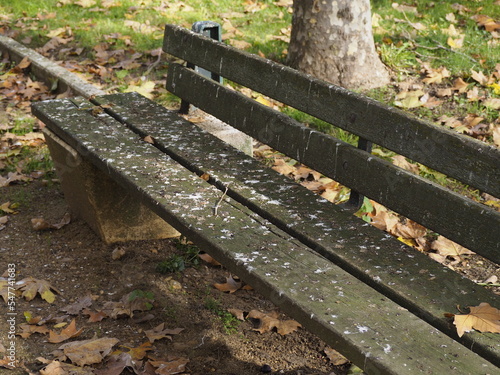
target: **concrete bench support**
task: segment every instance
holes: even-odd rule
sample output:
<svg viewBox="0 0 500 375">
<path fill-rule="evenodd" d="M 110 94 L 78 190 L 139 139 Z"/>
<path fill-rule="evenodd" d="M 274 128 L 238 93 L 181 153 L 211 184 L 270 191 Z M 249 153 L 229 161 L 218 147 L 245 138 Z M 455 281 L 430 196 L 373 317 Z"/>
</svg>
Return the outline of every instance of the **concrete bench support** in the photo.
<svg viewBox="0 0 500 375">
<path fill-rule="evenodd" d="M 99 234 L 103 241 L 108 244 L 125 241 L 135 240 L 160 239 L 177 237 L 181 234 L 160 218 L 139 200 L 124 189 L 107 175 L 86 160 L 78 152 L 63 141 L 52 132 L 45 128 L 43 131 L 58 173 L 61 180 L 61 186 L 67 202 L 73 215 L 86 221 L 93 230 Z"/>
</svg>

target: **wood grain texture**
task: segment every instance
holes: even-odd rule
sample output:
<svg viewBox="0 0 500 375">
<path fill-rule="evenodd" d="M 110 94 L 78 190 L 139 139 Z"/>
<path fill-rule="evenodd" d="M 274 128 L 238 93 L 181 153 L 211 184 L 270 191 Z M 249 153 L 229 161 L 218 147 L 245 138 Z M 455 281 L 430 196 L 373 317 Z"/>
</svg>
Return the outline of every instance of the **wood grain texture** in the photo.
<svg viewBox="0 0 500 375">
<path fill-rule="evenodd" d="M 166 25 L 163 49 L 168 53 L 197 65 L 284 103 L 387 148 L 485 192 L 500 198 L 500 151 L 496 148 L 479 141 L 427 123 L 398 110 L 363 96 L 296 71 L 287 67 L 200 36 L 178 26 Z"/>
<path fill-rule="evenodd" d="M 153 145 L 142 141 L 140 137 L 106 114 L 92 114 L 92 110 L 85 110 L 90 104 L 81 101 L 58 100 L 34 104 L 34 114 L 47 124 L 49 128 L 83 156 L 126 188 L 132 191 L 154 211 L 225 265 L 231 271 L 237 274 L 311 331 L 341 351 L 369 373 L 382 374 L 444 374 L 458 371 L 462 374 L 492 374 L 499 369 L 445 335 L 297 241 L 273 225 L 230 198 L 223 200 L 217 216 L 213 215 L 213 203 L 219 200 L 221 191 L 186 169 Z M 164 120 L 149 117 L 150 121 L 158 126 Z M 172 118 L 174 125 L 183 125 L 183 120 Z M 137 101 L 131 100 L 129 108 L 132 112 Z"/>
<path fill-rule="evenodd" d="M 209 80 L 182 66 L 173 64 L 170 68 L 167 81 L 167 89 L 198 107 L 262 142 L 310 167 L 395 211 L 500 264 L 500 231 L 484 229 L 489 228 L 500 228 L 500 213 L 494 210 L 432 182 L 401 169 L 393 164 L 354 147 L 335 138 L 307 127 L 290 118 L 243 95 Z"/>
<path fill-rule="evenodd" d="M 206 174 L 211 176 L 210 182 L 223 191 L 228 187 L 228 195 L 336 264 L 444 332 L 458 340 L 454 328 L 443 314 L 455 310 L 457 305 L 466 306 L 487 302 L 494 306 L 500 304 L 500 298 L 484 288 L 475 284 L 361 220 L 344 212 L 334 205 L 240 152 L 162 107 L 136 94 L 118 94 L 97 98 L 96 102 L 104 105 L 112 116 L 127 125 L 142 137 L 149 135 L 155 139 L 155 145 L 185 167 L 199 175 Z M 500 365 L 500 350 L 497 337 L 493 334 L 465 335 L 460 341 L 468 347 L 472 347 Z"/>
</svg>

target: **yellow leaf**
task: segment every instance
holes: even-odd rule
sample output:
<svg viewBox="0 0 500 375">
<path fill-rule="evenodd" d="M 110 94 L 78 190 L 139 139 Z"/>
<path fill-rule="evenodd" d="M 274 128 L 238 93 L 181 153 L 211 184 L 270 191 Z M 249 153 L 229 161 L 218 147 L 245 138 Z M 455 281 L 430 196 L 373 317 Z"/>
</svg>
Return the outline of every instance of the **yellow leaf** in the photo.
<svg viewBox="0 0 500 375">
<path fill-rule="evenodd" d="M 450 47 L 454 49 L 458 49 L 463 47 L 464 39 L 463 35 L 462 37 L 455 39 L 448 37 L 447 42 L 447 43 Z"/>
<path fill-rule="evenodd" d="M 131 85 L 127 87 L 128 88 L 123 91 L 128 92 L 137 92 L 142 95 L 150 99 L 154 98 L 153 97 L 152 92 L 153 92 L 155 87 L 155 83 L 152 81 L 146 81 L 139 86 Z"/>
<path fill-rule="evenodd" d="M 494 94 L 500 95 L 500 84 L 496 83 L 492 83 L 494 84 L 488 85 L 488 87 L 493 89 Z"/>
<path fill-rule="evenodd" d="M 52 38 L 61 36 L 61 35 L 65 34 L 66 30 L 66 28 L 64 27 L 60 28 L 58 28 L 51 31 L 47 34 L 45 35 L 49 38 Z"/>
<path fill-rule="evenodd" d="M 500 310 L 493 307 L 488 304 L 483 302 L 479 306 L 473 307 L 469 307 L 471 313 L 463 315 L 455 315 L 454 321 L 459 337 L 463 336 L 464 333 L 475 329 L 478 331 L 483 332 L 500 333 Z"/>
<path fill-rule="evenodd" d="M 51 292 L 51 291 L 47 289 L 41 293 L 41 298 L 45 300 L 50 303 L 53 303 L 55 299 L 55 294 Z"/>
<path fill-rule="evenodd" d="M 271 102 L 262 96 L 258 96 L 255 100 L 259 103 L 269 107 L 273 107 L 272 106 Z"/>
</svg>

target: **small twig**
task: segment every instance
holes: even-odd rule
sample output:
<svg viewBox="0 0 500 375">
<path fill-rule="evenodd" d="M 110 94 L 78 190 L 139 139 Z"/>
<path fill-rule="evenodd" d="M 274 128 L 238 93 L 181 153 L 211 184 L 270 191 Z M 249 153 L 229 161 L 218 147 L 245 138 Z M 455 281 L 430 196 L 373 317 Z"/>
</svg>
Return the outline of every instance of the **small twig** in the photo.
<svg viewBox="0 0 500 375">
<path fill-rule="evenodd" d="M 229 185 L 231 182 L 226 185 L 226 187 L 224 193 L 222 195 L 219 200 L 214 207 L 214 216 L 217 216 L 218 214 L 218 208 L 220 205 L 222 201 L 226 195 L 228 190 Z"/>
<path fill-rule="evenodd" d="M 162 54 L 161 51 L 158 56 L 156 61 L 150 65 L 150 67 L 145 71 L 144 76 L 147 76 L 151 71 L 153 69 L 160 63 Z"/>
<path fill-rule="evenodd" d="M 196 349 L 202 346 L 203 344 L 204 346 L 204 340 L 206 336 L 207 335 L 204 335 L 201 340 L 201 343 L 192 349 Z"/>
</svg>

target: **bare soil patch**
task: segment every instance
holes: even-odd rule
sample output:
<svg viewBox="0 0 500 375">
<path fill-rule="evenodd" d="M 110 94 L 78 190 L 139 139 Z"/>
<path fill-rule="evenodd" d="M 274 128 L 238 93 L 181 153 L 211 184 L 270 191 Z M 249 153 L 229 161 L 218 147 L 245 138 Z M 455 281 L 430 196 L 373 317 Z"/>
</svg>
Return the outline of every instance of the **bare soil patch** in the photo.
<svg viewBox="0 0 500 375">
<path fill-rule="evenodd" d="M 152 350 L 147 353 L 150 358 L 162 359 L 177 357 L 188 358 L 185 374 L 260 374 L 270 368 L 275 374 L 343 374 L 346 366 L 334 367 L 324 351 L 326 346 L 322 341 L 302 329 L 284 336 L 274 332 L 259 333 L 253 330 L 254 326 L 250 321 L 241 322 L 234 333 L 227 333 L 223 323 L 216 313 L 207 307 L 207 300 L 217 302 L 220 309 L 236 308 L 245 311 L 256 309 L 265 312 L 273 311 L 275 307 L 252 290 L 240 290 L 231 295 L 213 288 L 214 283 L 224 283 L 229 273 L 220 267 L 204 264 L 186 269 L 181 273 L 162 275 L 156 271 L 157 264 L 169 256 L 179 251 L 172 240 L 134 242 L 110 246 L 104 245 L 85 223 L 76 219 L 60 230 L 46 231 L 33 231 L 30 219 L 41 217 L 50 222 L 59 222 L 68 209 L 57 184 L 45 184 L 38 181 L 22 185 L 12 185 L 1 189 L 2 201 L 15 201 L 21 203 L 17 214 L 13 215 L 2 233 L 0 256 L 2 271 L 9 264 L 15 264 L 17 281 L 29 277 L 46 280 L 60 291 L 52 305 L 38 297 L 29 302 L 20 297 L 16 299 L 16 326 L 26 322 L 23 314 L 28 311 L 35 317 L 60 317 L 67 314 L 60 309 L 90 294 L 94 299 L 91 309 L 98 310 L 106 301 L 118 301 L 126 294 L 136 290 L 154 293 L 154 301 L 152 310 L 137 313 L 131 318 L 113 319 L 109 318 L 93 323 L 87 322 L 88 316 L 81 313 L 62 319 L 68 323 L 76 317 L 77 328 L 83 328 L 83 334 L 71 340 L 83 340 L 95 337 L 113 337 L 120 340 L 115 348 L 136 348 L 148 341 L 144 333 L 165 322 L 165 329 L 184 328 L 183 332 L 172 336 L 172 340 L 162 339 L 153 343 Z M 45 365 L 37 360 L 38 356 L 52 359 L 51 353 L 62 345 L 49 343 L 47 335 L 34 334 L 27 338 L 16 337 L 16 359 L 25 365 L 25 369 L 1 370 L 13 374 L 38 373 Z M 2 300 L 0 304 L 3 317 L 0 321 L 0 340 L 7 349 L 7 306 Z M 125 255 L 118 260 L 112 260 L 112 251 L 119 246 L 125 250 Z M 53 323 L 48 323 L 48 328 L 58 332 Z M 139 321 L 151 313 L 151 320 Z M 93 368 L 104 368 L 104 361 Z"/>
</svg>

